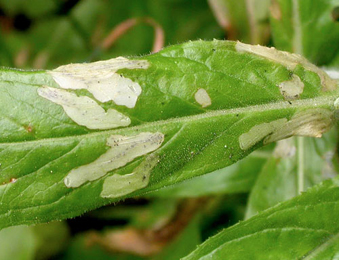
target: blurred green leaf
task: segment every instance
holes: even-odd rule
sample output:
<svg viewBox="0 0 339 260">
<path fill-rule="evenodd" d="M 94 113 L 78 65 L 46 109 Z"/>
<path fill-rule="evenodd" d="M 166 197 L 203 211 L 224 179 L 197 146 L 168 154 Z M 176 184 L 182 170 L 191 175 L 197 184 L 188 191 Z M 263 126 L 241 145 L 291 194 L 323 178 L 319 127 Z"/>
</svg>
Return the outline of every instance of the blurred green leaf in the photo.
<svg viewBox="0 0 339 260">
<path fill-rule="evenodd" d="M 203 221 L 201 221 L 202 239 L 204 241 L 210 237 L 215 235 L 222 230 L 238 223 L 239 221 L 244 219 L 246 207 L 248 196 L 248 194 L 245 193 L 241 194 L 229 194 L 221 196 L 216 196 L 210 197 L 205 205 L 202 205 L 203 209 L 202 214 Z"/>
<path fill-rule="evenodd" d="M 165 223 L 174 216 L 175 212 L 176 213 L 178 201 L 174 199 L 152 199 L 148 204 L 144 205 L 124 205 L 123 203 L 109 207 L 106 207 L 90 213 L 92 217 L 93 216 L 100 219 L 122 219 L 127 220 L 129 225 L 135 228 L 142 229 L 150 229 L 155 227 L 160 226 Z M 166 207 L 163 206 L 166 205 Z"/>
<path fill-rule="evenodd" d="M 191 179 L 185 181 L 171 186 L 161 189 L 146 195 L 152 197 L 176 197 L 180 198 L 185 197 L 197 197 L 211 195 L 246 192 L 250 191 L 263 165 L 270 156 L 270 151 L 255 151 L 247 157 L 234 164 L 222 169 Z"/>
<path fill-rule="evenodd" d="M 336 177 L 313 187 L 303 194 L 260 213 L 252 218 L 224 230 L 215 236 L 210 238 L 184 259 L 224 259 L 225 255 L 229 259 L 322 259 L 315 256 L 325 255 L 329 256 L 338 254 L 337 247 L 333 245 L 337 241 L 339 226 L 339 222 L 335 219 L 339 212 L 339 179 Z"/>
<path fill-rule="evenodd" d="M 264 166 L 250 194 L 246 215 L 246 218 L 249 218 L 261 211 L 271 207 L 280 202 L 290 199 L 298 194 L 297 162 L 295 139 L 289 139 L 285 140 L 279 141 L 276 151 L 279 149 L 284 151 L 285 155 L 277 155 L 270 158 Z"/>
<path fill-rule="evenodd" d="M 15 16 L 17 14 L 22 14 L 24 13 L 31 18 L 39 17 L 45 15 L 54 10 L 55 10 L 56 6 L 56 1 L 52 0 L 32 0 L 28 1 L 22 0 L 13 0 L 9 1 L 5 0 L 0 0 L 0 4 L 2 9 L 6 12 L 10 14 L 11 16 Z"/>
<path fill-rule="evenodd" d="M 298 140 L 294 138 L 279 141 L 272 158 L 267 161 L 260 174 L 250 194 L 246 215 L 247 219 L 261 211 L 271 207 L 280 202 L 290 199 L 299 194 L 299 189 L 304 190 L 326 179 L 336 177 L 336 173 L 331 162 L 334 155 L 337 142 L 337 130 L 334 130 L 329 133 L 325 134 L 323 138 L 319 139 L 309 138 L 303 138 L 303 147 L 298 147 Z M 299 183 L 298 176 L 298 165 L 300 162 L 300 158 L 298 154 L 298 149 L 303 149 L 302 157 L 304 175 L 303 173 L 301 183 Z M 303 184 L 303 188 L 298 186 Z"/>
<path fill-rule="evenodd" d="M 273 0 L 271 7 L 271 26 L 274 45 L 279 49 L 301 54 L 313 62 L 319 65 L 327 64 L 331 62 L 335 55 L 339 50 L 339 23 L 333 18 L 332 13 L 334 9 L 339 6 L 339 0 L 318 0 L 316 3 L 308 0 Z"/>
<path fill-rule="evenodd" d="M 8 47 L 6 42 L 2 34 L 2 32 L 0 32 L 0 62 L 1 66 L 5 66 L 12 67 L 14 66 L 12 54 L 9 47 Z"/>
<path fill-rule="evenodd" d="M 10 259 L 15 260 L 43 259 L 47 259 L 61 252 L 67 244 L 67 240 L 69 235 L 68 230 L 64 222 L 53 222 L 46 224 L 41 224 L 34 226 L 19 226 L 6 228 L 0 231 L 0 260 L 6 260 Z"/>
<path fill-rule="evenodd" d="M 14 227 L 10 227 L 0 231 L 0 260 L 6 260 L 10 259 L 15 260 L 26 260 L 35 259 L 35 254 L 37 243 L 34 233 L 31 227 L 25 226 L 18 226 Z"/>
<path fill-rule="evenodd" d="M 68 245 L 70 239 L 69 238 L 70 234 L 67 226 L 65 222 L 51 222 L 46 224 L 41 224 L 30 227 L 34 233 L 36 246 L 36 250 L 34 259 L 49 259 L 54 256 L 57 255 L 65 249 Z"/>
</svg>

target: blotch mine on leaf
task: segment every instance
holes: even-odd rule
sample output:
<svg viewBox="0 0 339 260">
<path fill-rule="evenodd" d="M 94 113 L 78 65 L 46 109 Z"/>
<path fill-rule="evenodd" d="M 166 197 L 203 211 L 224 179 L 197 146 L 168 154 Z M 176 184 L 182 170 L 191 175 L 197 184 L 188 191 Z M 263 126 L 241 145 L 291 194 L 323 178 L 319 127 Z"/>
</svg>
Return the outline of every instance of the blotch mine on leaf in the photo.
<svg viewBox="0 0 339 260">
<path fill-rule="evenodd" d="M 246 150 L 250 148 L 263 139 L 274 132 L 275 131 L 280 128 L 287 122 L 287 118 L 283 118 L 271 122 L 265 123 L 260 124 L 252 127 L 248 132 L 241 135 L 240 135 L 239 139 L 239 143 L 240 147 L 242 150 Z"/>
<path fill-rule="evenodd" d="M 197 103 L 199 103 L 203 108 L 211 105 L 211 99 L 206 90 L 202 88 L 200 88 L 195 94 L 194 96 Z"/>
<path fill-rule="evenodd" d="M 133 136 L 112 135 L 107 140 L 107 146 L 110 146 L 111 148 L 94 161 L 86 165 L 81 166 L 70 171 L 64 180 L 65 185 L 70 188 L 78 187 L 87 182 L 95 180 L 105 175 L 109 172 L 124 166 L 138 157 L 153 151 L 159 148 L 164 140 L 164 134 L 157 132 L 155 133 L 146 132 Z"/>
<path fill-rule="evenodd" d="M 98 104 L 92 99 L 86 96 L 78 96 L 74 93 L 68 92 L 70 91 L 45 86 L 45 87 L 38 88 L 37 92 L 40 96 L 49 100 L 57 104 L 62 106 L 66 114 L 75 122 L 79 125 L 85 126 L 90 129 L 110 129 L 123 126 L 127 126 L 131 123 L 130 118 L 117 111 L 113 109 L 108 109 L 107 112 Z"/>
<path fill-rule="evenodd" d="M 284 139 L 293 136 L 298 136 L 321 137 L 323 133 L 327 132 L 331 127 L 333 123 L 333 112 L 327 109 L 321 108 L 315 108 L 302 111 L 296 112 L 292 118 L 288 122 L 286 118 L 280 119 L 267 123 L 263 123 L 259 125 L 254 126 L 246 133 L 242 134 L 239 138 L 239 145 L 242 150 L 246 150 L 250 148 L 263 139 L 263 144 L 266 144 Z"/>
<path fill-rule="evenodd" d="M 142 91 L 141 86 L 137 83 L 128 78 L 126 78 L 116 72 L 121 69 L 146 69 L 150 66 L 147 60 L 130 60 L 123 57 L 118 57 L 118 58 L 90 63 L 78 64 L 71 64 L 59 67 L 49 72 L 61 88 L 66 89 L 87 89 L 99 102 L 107 102 L 112 100 L 116 104 L 125 106 L 129 108 L 134 108 L 138 98 Z"/>
<path fill-rule="evenodd" d="M 331 127 L 333 123 L 333 112 L 327 109 L 321 108 L 315 108 L 302 111 L 296 112 L 292 118 L 282 127 L 273 132 L 273 133 L 264 140 L 264 144 L 273 142 L 293 136 L 298 136 L 321 137 L 323 133 L 327 132 Z"/>
<path fill-rule="evenodd" d="M 132 173 L 123 175 L 115 174 L 105 179 L 102 191 L 100 195 L 104 198 L 115 198 L 123 196 L 145 187 L 149 184 L 150 174 L 152 170 L 156 165 L 159 161 L 159 157 L 155 154 L 151 154 L 138 166 L 134 170 Z"/>
<path fill-rule="evenodd" d="M 295 100 L 299 98 L 302 93 L 304 89 L 304 84 L 301 80 L 297 75 L 293 74 L 291 80 L 285 81 L 279 84 L 279 89 L 285 100 Z"/>
<path fill-rule="evenodd" d="M 305 58 L 300 55 L 283 51 L 279 51 L 272 47 L 268 47 L 257 45 L 252 45 L 246 44 L 239 42 L 237 42 L 235 47 L 238 52 L 242 52 L 251 53 L 262 57 L 268 59 L 272 61 L 280 64 L 284 66 L 288 69 L 292 71 L 296 68 L 297 65 L 302 65 L 305 69 L 315 73 L 318 75 L 321 81 L 323 91 L 331 91 L 336 89 L 337 85 L 336 81 L 332 79 L 322 70 L 318 68 L 318 67 L 311 63 Z"/>
</svg>

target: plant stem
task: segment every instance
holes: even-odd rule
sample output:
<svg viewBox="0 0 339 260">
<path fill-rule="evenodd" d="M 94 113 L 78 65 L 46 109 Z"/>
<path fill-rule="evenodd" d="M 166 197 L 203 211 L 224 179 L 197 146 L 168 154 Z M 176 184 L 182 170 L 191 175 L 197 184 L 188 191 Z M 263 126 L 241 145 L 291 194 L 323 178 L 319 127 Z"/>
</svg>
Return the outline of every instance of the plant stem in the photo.
<svg viewBox="0 0 339 260">
<path fill-rule="evenodd" d="M 249 22 L 250 32 L 251 40 L 251 44 L 258 44 L 259 41 L 258 36 L 258 30 L 255 18 L 254 8 L 253 4 L 254 5 L 253 1 L 249 0 L 246 0 L 246 5 Z"/>
<path fill-rule="evenodd" d="M 294 29 L 293 46 L 294 52 L 298 54 L 303 55 L 302 34 L 302 30 L 301 26 L 299 8 L 300 10 L 299 1 L 300 0 L 293 0 L 292 4 L 293 12 L 293 25 Z M 303 191 L 304 187 L 304 141 L 303 137 L 297 137 L 298 159 L 298 167 L 297 165 L 298 173 L 298 194 L 299 194 Z"/>
<path fill-rule="evenodd" d="M 304 138 L 302 137 L 297 137 L 298 155 L 298 194 L 300 194 L 304 189 Z"/>
<path fill-rule="evenodd" d="M 300 8 L 299 4 L 299 0 L 293 0 L 293 23 L 294 31 L 293 44 L 294 52 L 298 54 L 303 55 L 302 36 L 302 30 L 301 26 L 299 8 Z"/>
</svg>

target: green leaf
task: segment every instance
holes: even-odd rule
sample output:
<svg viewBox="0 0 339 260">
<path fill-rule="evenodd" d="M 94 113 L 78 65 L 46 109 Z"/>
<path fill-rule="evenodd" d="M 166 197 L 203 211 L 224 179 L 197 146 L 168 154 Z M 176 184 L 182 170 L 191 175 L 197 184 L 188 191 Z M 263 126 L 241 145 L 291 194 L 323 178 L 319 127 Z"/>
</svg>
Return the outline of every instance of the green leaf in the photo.
<svg viewBox="0 0 339 260">
<path fill-rule="evenodd" d="M 252 190 L 250 195 L 246 215 L 246 219 L 261 211 L 271 207 L 280 202 L 293 198 L 302 191 L 326 179 L 334 177 L 338 174 L 334 169 L 331 161 L 333 157 L 337 141 L 337 131 L 332 131 L 326 134 L 320 139 L 303 137 L 303 147 L 298 147 L 298 140 L 294 138 L 279 141 L 272 158 L 269 159 L 263 168 Z M 300 162 L 303 163 L 303 172 L 301 176 L 298 176 L 298 169 Z M 301 162 L 298 149 L 303 149 Z"/>
<path fill-rule="evenodd" d="M 282 201 L 290 199 L 298 194 L 297 171 L 296 139 L 288 139 L 286 140 L 279 141 L 275 152 L 278 150 L 282 150 L 283 155 L 278 154 L 269 159 L 263 168 L 250 194 L 246 214 L 246 218 L 249 218 L 261 211 L 271 207 Z"/>
<path fill-rule="evenodd" d="M 339 223 L 336 218 L 339 213 L 338 200 L 339 202 L 339 179 L 336 177 L 311 188 L 303 194 L 269 209 L 245 221 L 224 230 L 215 236 L 209 239 L 201 245 L 192 253 L 184 259 L 222 259 L 226 256 L 230 259 L 327 259 L 329 258 L 314 257 L 322 255 L 329 257 L 337 254 L 335 243 L 338 237 Z"/>
<path fill-rule="evenodd" d="M 225 41 L 198 41 L 169 47 L 153 55 L 132 59 L 119 58 L 96 63 L 66 65 L 52 71 L 22 71 L 2 69 L 0 76 L 0 184 L 0 227 L 41 222 L 71 217 L 127 197 L 137 196 L 184 180 L 220 169 L 232 164 L 263 145 L 294 135 L 319 136 L 331 127 L 337 105 L 336 82 L 331 80 L 325 73 L 300 56 L 281 52 L 269 48 Z"/>
<path fill-rule="evenodd" d="M 339 23 L 334 19 L 333 14 L 334 9 L 339 6 L 339 0 L 320 0 L 315 3 L 308 0 L 273 0 L 271 7 L 271 26 L 274 44 L 278 49 L 298 53 L 303 55 L 318 65 L 328 64 L 339 50 Z"/>
</svg>

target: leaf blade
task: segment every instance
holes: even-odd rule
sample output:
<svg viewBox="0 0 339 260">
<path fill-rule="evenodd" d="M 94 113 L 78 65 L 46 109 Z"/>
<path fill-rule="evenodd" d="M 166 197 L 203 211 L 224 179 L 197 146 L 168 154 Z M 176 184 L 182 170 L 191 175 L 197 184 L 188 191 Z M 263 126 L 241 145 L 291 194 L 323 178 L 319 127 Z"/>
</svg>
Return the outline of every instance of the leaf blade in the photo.
<svg viewBox="0 0 339 260">
<path fill-rule="evenodd" d="M 328 88 L 324 76 L 303 60 L 301 64 L 294 66 L 288 58 L 288 65 L 249 51 L 238 51 L 234 42 L 215 41 L 211 42 L 198 41 L 170 47 L 157 54 L 138 58 L 151 64 L 148 69 L 121 69 L 107 72 L 107 67 L 127 60 L 121 59 L 71 67 L 74 71 L 63 72 L 80 78 L 75 68 L 80 67 L 85 70 L 90 67 L 94 72 L 81 72 L 81 78 L 87 82 L 96 81 L 98 75 L 106 80 L 102 73 L 115 73 L 140 85 L 142 90 L 134 108 L 109 102 L 99 102 L 88 89 L 76 88 L 76 84 L 59 85 L 53 81 L 53 72 L 28 72 L 5 70 L 0 73 L 1 110 L 0 139 L 1 184 L 0 189 L 0 226 L 35 223 L 74 216 L 117 200 L 100 197 L 104 181 L 115 174 L 122 175 L 132 174 L 150 155 L 159 156 L 159 161 L 154 168 L 148 168 L 150 179 L 145 188 L 135 190 L 118 199 L 139 195 L 206 173 L 225 167 L 237 161 L 267 142 L 295 134 L 319 135 L 330 127 L 337 92 L 322 92 Z M 142 133 L 158 133 L 166 137 L 159 148 L 149 155 L 145 153 L 118 169 L 106 171 L 106 175 L 74 189 L 67 188 L 63 180 L 71 170 L 93 163 L 109 151 L 108 139 L 133 140 Z M 109 130 L 89 129 L 73 120 L 72 116 L 80 117 L 85 116 L 78 113 L 69 115 L 63 106 L 74 109 L 83 108 L 83 103 L 71 103 L 67 98 L 78 101 L 79 96 L 93 101 L 84 104 L 86 110 L 95 102 L 97 111 L 108 111 L 113 109 L 131 118 L 131 124 L 127 127 Z M 298 75 L 304 85 L 304 91 L 297 100 L 286 100 L 279 88 L 280 83 L 290 79 L 292 75 Z M 58 91 L 67 91 L 73 95 L 58 97 L 58 104 L 38 95 L 38 89 L 46 85 Z M 195 100 L 195 93 L 203 87 L 211 99 L 211 106 L 205 107 Z M 239 137 L 246 132 L 259 136 L 257 143 L 241 147 Z M 137 152 L 134 141 L 130 141 L 131 148 L 120 148 L 122 158 Z M 281 119 L 287 122 L 285 133 L 269 123 Z M 271 55 L 273 50 L 261 46 L 263 52 Z M 313 131 L 305 133 L 304 126 L 309 126 Z M 267 133 L 251 130 L 257 126 Z M 292 62 L 301 57 L 292 57 Z M 93 67 L 99 67 L 97 74 Z M 91 74 L 91 78 L 86 78 L 86 74 Z M 11 125 L 6 119 L 14 121 Z M 135 65 L 136 59 L 130 63 Z"/>
<path fill-rule="evenodd" d="M 338 182 L 338 178 L 334 178 L 313 187 L 303 194 L 269 209 L 245 221 L 226 229 L 208 240 L 199 247 L 191 254 L 183 259 L 204 259 L 210 257 L 214 259 L 221 259 L 226 254 L 232 259 L 242 259 L 247 256 L 252 256 L 252 258 L 266 258 L 301 258 L 306 256 L 319 246 L 326 245 L 326 241 L 336 235 L 338 231 L 338 225 L 333 218 L 338 210 L 337 203 L 337 198 L 339 194 Z M 246 248 L 246 250 L 240 250 L 240 248 Z"/>
</svg>

